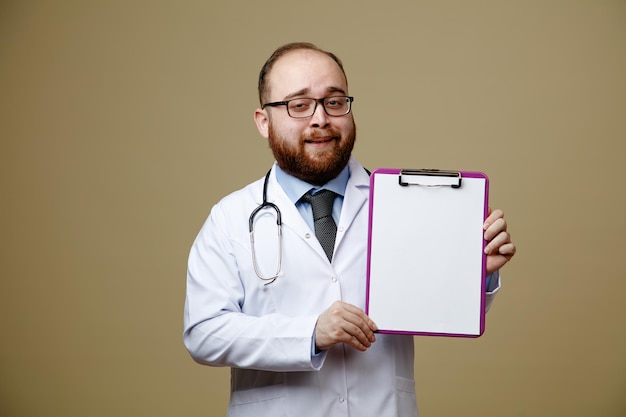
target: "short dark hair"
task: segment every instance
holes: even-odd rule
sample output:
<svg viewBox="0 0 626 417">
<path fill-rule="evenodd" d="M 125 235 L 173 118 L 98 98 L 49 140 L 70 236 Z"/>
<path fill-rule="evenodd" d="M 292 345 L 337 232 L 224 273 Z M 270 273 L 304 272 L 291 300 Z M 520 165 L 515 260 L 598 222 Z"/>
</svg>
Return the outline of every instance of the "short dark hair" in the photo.
<svg viewBox="0 0 626 417">
<path fill-rule="evenodd" d="M 289 52 L 296 50 L 313 50 L 327 55 L 337 63 L 347 81 L 347 79 L 343 65 L 340 59 L 333 53 L 324 50 L 311 43 L 301 42 L 292 42 L 294 43 L 289 43 L 277 48 L 264 64 L 260 72 L 258 82 L 258 88 L 259 100 L 261 107 L 264 103 L 269 89 L 267 81 L 267 77 L 277 60 Z"/>
</svg>

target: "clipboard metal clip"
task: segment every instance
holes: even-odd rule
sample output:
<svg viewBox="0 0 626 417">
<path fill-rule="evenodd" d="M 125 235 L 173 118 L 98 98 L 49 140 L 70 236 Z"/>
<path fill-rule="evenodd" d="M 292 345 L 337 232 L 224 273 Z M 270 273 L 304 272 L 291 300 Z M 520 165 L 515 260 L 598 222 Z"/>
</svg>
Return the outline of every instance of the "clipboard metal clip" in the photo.
<svg viewBox="0 0 626 417">
<path fill-rule="evenodd" d="M 462 181 L 461 173 L 457 171 L 449 171 L 434 169 L 402 169 L 399 174 L 398 180 L 400 186 L 419 185 L 429 187 L 449 186 L 452 188 L 460 188 Z M 404 180 L 403 176 L 407 176 L 407 180 Z"/>
</svg>

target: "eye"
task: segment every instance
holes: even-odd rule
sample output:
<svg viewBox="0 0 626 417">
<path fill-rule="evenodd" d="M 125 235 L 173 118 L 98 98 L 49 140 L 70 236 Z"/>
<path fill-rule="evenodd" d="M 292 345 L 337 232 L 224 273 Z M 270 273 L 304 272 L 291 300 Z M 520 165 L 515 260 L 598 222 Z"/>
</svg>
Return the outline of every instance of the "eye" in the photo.
<svg viewBox="0 0 626 417">
<path fill-rule="evenodd" d="M 325 106 L 326 108 L 335 109 L 342 109 L 347 106 L 348 101 L 347 97 L 328 97 L 325 102 Z"/>
<path fill-rule="evenodd" d="M 340 108 L 346 105 L 346 99 L 343 97 L 330 97 L 325 100 L 325 107 L 330 108 Z"/>
<path fill-rule="evenodd" d="M 289 105 L 289 110 L 293 112 L 304 112 L 309 110 L 314 102 L 314 101 L 307 99 L 297 99 L 289 101 L 288 107 Z"/>
</svg>

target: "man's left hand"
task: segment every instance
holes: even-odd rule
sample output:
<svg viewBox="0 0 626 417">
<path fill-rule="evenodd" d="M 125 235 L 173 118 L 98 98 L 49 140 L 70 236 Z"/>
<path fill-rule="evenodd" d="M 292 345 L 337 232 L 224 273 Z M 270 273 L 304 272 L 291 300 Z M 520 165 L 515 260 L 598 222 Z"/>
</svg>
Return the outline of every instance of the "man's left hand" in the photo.
<svg viewBox="0 0 626 417">
<path fill-rule="evenodd" d="M 483 225 L 484 233 L 484 239 L 488 242 L 484 249 L 487 256 L 487 275 L 502 268 L 516 253 L 516 248 L 511 239 L 510 235 L 507 231 L 507 224 L 505 220 L 503 211 L 498 209 L 494 210 L 489 209 L 489 214 Z"/>
</svg>

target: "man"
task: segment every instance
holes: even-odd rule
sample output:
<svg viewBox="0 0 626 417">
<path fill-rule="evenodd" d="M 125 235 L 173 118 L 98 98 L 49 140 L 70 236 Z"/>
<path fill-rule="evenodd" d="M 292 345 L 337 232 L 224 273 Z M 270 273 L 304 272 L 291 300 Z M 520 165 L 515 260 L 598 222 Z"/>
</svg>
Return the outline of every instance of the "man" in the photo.
<svg viewBox="0 0 626 417">
<path fill-rule="evenodd" d="M 226 197 L 213 208 L 191 249 L 188 273 L 184 341 L 193 358 L 201 364 L 231 367 L 231 394 L 229 416 L 416 416 L 417 411 L 413 373 L 413 337 L 404 335 L 376 334 L 376 324 L 364 313 L 366 288 L 366 258 L 369 181 L 368 173 L 351 155 L 356 135 L 347 80 L 341 63 L 337 57 L 310 44 L 299 43 L 282 46 L 266 61 L 259 78 L 260 108 L 255 111 L 254 118 L 260 134 L 268 140 L 276 161 L 267 176 Z M 496 209 L 485 222 L 487 269 L 491 282 L 487 298 L 488 306 L 499 286 L 499 270 L 515 253 L 502 212 Z M 316 228 L 307 191 L 325 189 L 337 194 L 331 207 L 337 235 L 327 254 L 314 232 Z M 277 226 L 278 212 L 283 225 Z"/>
</svg>

